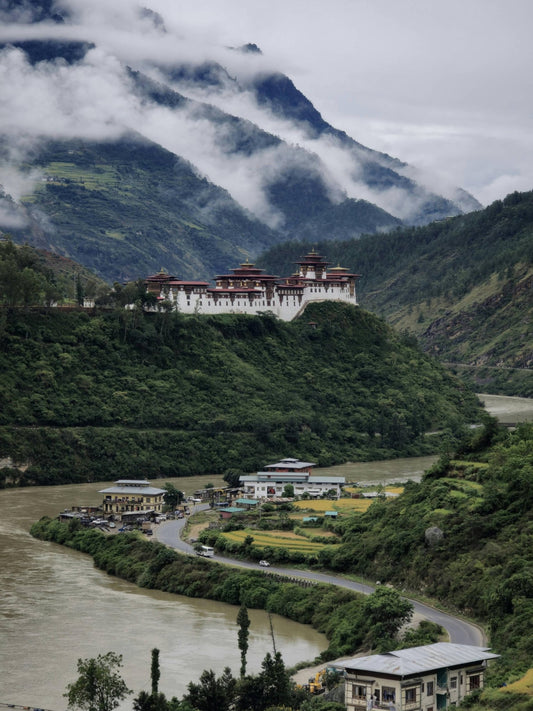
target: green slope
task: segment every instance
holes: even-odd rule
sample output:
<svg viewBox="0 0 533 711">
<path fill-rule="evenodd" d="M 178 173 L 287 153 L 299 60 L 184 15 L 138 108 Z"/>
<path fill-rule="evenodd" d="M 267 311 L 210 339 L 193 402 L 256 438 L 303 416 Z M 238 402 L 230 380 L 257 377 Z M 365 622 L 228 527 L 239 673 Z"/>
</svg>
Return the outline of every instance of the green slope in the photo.
<svg viewBox="0 0 533 711">
<path fill-rule="evenodd" d="M 343 535 L 343 546 L 324 563 L 335 569 L 357 573 L 438 599 L 449 606 L 485 623 L 490 633 L 493 650 L 503 655 L 501 669 L 520 675 L 533 665 L 533 518 L 533 425 L 523 425 L 513 432 L 498 432 L 493 423 L 488 428 L 473 435 L 471 442 L 465 442 L 456 460 L 443 460 L 425 475 L 421 483 L 410 482 L 398 500 L 375 502 L 365 514 L 345 519 L 337 524 L 337 531 Z M 498 683 L 510 678 L 501 676 Z"/>
<path fill-rule="evenodd" d="M 358 290 L 360 304 L 385 318 L 397 328 L 416 335 L 425 349 L 460 367 L 462 376 L 470 374 L 470 381 L 476 388 L 519 395 L 533 395 L 531 368 L 533 361 L 532 319 L 533 313 L 533 192 L 515 193 L 481 211 L 433 223 L 425 227 L 398 230 L 387 235 L 369 236 L 347 242 L 320 242 L 313 245 L 335 264 L 339 262 L 362 275 Z M 283 273 L 309 245 L 288 244 L 275 247 L 260 258 L 259 263 L 275 273 Z"/>
<path fill-rule="evenodd" d="M 465 422 L 480 416 L 476 399 L 438 365 L 367 312 L 333 303 L 309 307 L 303 318 L 288 324 L 266 316 L 187 317 L 177 314 L 145 314 L 122 310 L 91 315 L 85 312 L 3 311 L 0 353 L 0 457 L 9 457 L 25 468 L 25 473 L 4 471 L 22 483 L 47 483 L 224 472 L 228 467 L 252 472 L 274 457 L 295 456 L 327 465 L 342 461 L 427 453 L 439 447 L 439 437 L 425 437 L 425 431 L 436 429 L 459 433 Z"/>
<path fill-rule="evenodd" d="M 135 279 L 157 271 L 163 266 L 183 278 L 210 278 L 217 272 L 276 242 L 279 237 L 239 207 L 226 192 L 198 176 L 191 165 L 156 145 L 135 137 L 111 143 L 91 143 L 78 141 L 46 144 L 34 158 L 31 167 L 40 170 L 44 177 L 37 190 L 23 200 L 33 227 L 33 235 L 28 236 L 29 229 L 12 230 L 16 241 L 27 239 L 36 246 L 48 248 L 79 262 L 110 282 Z"/>
</svg>

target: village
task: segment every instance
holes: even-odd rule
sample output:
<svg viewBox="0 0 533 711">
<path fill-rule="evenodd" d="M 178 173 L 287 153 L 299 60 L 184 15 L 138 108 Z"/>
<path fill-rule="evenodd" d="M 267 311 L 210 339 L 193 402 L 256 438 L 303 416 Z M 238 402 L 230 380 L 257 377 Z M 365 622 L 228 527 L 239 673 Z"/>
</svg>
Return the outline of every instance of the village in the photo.
<svg viewBox="0 0 533 711">
<path fill-rule="evenodd" d="M 171 511 L 165 501 L 168 489 L 152 486 L 148 480 L 117 480 L 113 486 L 98 491 L 103 495 L 102 503 L 94 506 L 75 506 L 59 515 L 62 520 L 79 520 L 82 525 L 96 527 L 110 534 L 137 530 L 149 536 L 153 534 L 154 527 L 171 519 L 187 519 L 192 513 L 210 510 L 223 522 L 266 506 L 282 506 L 294 501 L 313 506 L 319 501 L 326 506 L 320 506 L 322 517 L 336 518 L 340 511 L 333 508 L 348 493 L 366 507 L 377 496 L 396 496 L 398 491 L 354 491 L 353 486 L 347 485 L 344 478 L 313 474 L 316 464 L 287 457 L 275 463 L 266 465 L 258 473 L 239 476 L 239 487 L 225 487 L 209 486 L 185 497 Z M 372 709 L 387 709 L 391 711 L 433 711 L 453 707 L 474 691 L 482 689 L 488 662 L 500 656 L 490 652 L 488 647 L 442 641 L 431 644 L 379 654 L 362 655 L 321 666 L 303 685 L 311 694 L 327 693 L 328 671 L 335 674 L 343 687 L 346 711 L 368 711 Z M 197 543 L 191 551 L 206 558 L 214 557 L 214 548 L 192 539 L 188 541 Z M 303 516 L 302 521 L 315 525 L 320 517 L 316 516 Z M 269 569 L 270 561 L 261 558 L 258 566 Z"/>
</svg>

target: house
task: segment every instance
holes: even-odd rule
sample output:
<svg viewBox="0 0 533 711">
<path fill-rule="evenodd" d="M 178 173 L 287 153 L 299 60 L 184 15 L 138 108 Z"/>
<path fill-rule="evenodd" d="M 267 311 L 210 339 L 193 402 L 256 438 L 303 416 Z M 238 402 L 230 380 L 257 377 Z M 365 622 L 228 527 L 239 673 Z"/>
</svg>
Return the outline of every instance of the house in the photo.
<svg viewBox="0 0 533 711">
<path fill-rule="evenodd" d="M 220 517 L 223 519 L 230 519 L 234 515 L 243 513 L 247 510 L 243 508 L 235 506 L 230 506 L 219 509 Z"/>
<path fill-rule="evenodd" d="M 349 272 L 347 268 L 339 266 L 328 269 L 329 263 L 313 250 L 297 263 L 297 271 L 292 276 L 281 278 L 267 274 L 253 264 L 246 262 L 224 274 L 215 276 L 215 286 L 210 286 L 209 282 L 181 280 L 163 271 L 145 278 L 145 284 L 148 292 L 154 294 L 158 301 L 170 303 L 175 311 L 192 314 L 210 314 L 233 313 L 255 315 L 262 312 L 270 312 L 285 321 L 290 321 L 300 314 L 308 303 L 332 300 L 357 305 L 355 285 L 359 275 Z"/>
<path fill-rule="evenodd" d="M 268 499 L 282 497 L 286 484 L 293 485 L 295 496 L 300 496 L 305 493 L 312 497 L 318 497 L 333 491 L 337 499 L 340 497 L 341 487 L 345 482 L 345 477 L 332 477 L 313 475 L 312 471 L 316 464 L 291 458 L 286 458 L 276 463 L 265 466 L 264 470 L 252 475 L 244 475 L 239 478 L 245 496 L 256 499 Z"/>
<path fill-rule="evenodd" d="M 166 490 L 151 486 L 149 481 L 143 480 L 117 480 L 113 486 L 100 491 L 104 496 L 102 507 L 105 515 L 109 516 L 113 515 L 116 520 L 135 520 L 157 514 L 162 512 Z"/>
<path fill-rule="evenodd" d="M 489 652 L 488 648 L 449 643 L 438 643 L 394 651 L 388 653 L 359 657 L 342 662 L 339 666 L 345 669 L 345 703 L 347 711 L 364 711 L 373 708 L 401 711 L 436 711 L 454 706 L 474 690 L 483 688 L 485 671 L 488 661 L 500 656 Z"/>
</svg>

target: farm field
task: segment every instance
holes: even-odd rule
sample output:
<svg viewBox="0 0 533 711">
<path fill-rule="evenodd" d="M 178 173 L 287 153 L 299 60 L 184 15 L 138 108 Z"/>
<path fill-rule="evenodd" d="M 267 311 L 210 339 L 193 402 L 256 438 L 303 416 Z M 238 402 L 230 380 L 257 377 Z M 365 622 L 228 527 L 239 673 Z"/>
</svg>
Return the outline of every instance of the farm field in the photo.
<svg viewBox="0 0 533 711">
<path fill-rule="evenodd" d="M 303 536 L 287 531 L 260 531 L 253 529 L 245 529 L 236 531 L 226 532 L 222 534 L 225 539 L 234 543 L 242 544 L 248 535 L 253 538 L 253 546 L 261 548 L 283 548 L 292 552 L 300 552 L 306 554 L 316 553 L 328 546 L 322 543 L 316 543 Z"/>
<path fill-rule="evenodd" d="M 313 500 L 302 500 L 294 502 L 294 506 L 302 511 L 319 513 L 323 514 L 327 511 L 335 511 L 341 513 L 364 512 L 368 510 L 374 499 L 366 498 L 342 498 L 335 501 L 321 499 Z M 403 487 L 395 486 L 384 487 L 384 493 L 396 496 L 403 492 Z M 359 493 L 361 489 L 352 487 L 344 489 L 350 493 Z"/>
</svg>

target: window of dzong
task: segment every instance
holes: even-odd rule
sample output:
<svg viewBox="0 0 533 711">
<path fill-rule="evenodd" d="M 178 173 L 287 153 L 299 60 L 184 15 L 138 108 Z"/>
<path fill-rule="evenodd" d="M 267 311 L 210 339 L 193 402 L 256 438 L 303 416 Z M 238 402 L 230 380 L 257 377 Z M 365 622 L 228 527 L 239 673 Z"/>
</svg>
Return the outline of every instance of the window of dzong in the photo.
<svg viewBox="0 0 533 711">
<path fill-rule="evenodd" d="M 457 689 L 457 677 L 451 677 L 450 682 L 450 688 L 453 689 Z"/>
<path fill-rule="evenodd" d="M 426 692 L 427 696 L 433 696 L 434 694 L 434 683 L 433 681 L 429 682 L 428 680 L 427 685 Z"/>
</svg>

